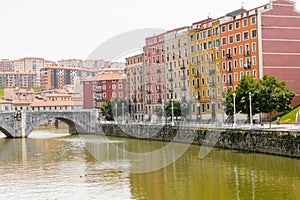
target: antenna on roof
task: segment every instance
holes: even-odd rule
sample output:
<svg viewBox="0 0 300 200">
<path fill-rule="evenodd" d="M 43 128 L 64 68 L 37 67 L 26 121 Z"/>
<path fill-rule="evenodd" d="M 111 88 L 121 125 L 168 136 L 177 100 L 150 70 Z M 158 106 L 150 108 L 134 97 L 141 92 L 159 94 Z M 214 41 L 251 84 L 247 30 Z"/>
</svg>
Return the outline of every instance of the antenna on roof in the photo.
<svg viewBox="0 0 300 200">
<path fill-rule="evenodd" d="M 241 0 L 241 7 L 244 8 L 244 0 Z"/>
</svg>

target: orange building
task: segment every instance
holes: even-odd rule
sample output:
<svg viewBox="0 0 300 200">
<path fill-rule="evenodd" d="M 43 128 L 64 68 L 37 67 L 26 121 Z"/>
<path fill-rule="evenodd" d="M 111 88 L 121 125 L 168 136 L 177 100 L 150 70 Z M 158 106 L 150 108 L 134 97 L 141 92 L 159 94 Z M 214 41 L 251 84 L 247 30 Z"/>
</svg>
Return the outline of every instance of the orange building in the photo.
<svg viewBox="0 0 300 200">
<path fill-rule="evenodd" d="M 226 91 L 230 88 L 235 89 L 238 85 L 243 75 L 252 76 L 255 78 L 253 79 L 259 80 L 259 67 L 258 63 L 259 59 L 257 25 L 257 9 L 252 10 L 248 11 L 242 8 L 227 14 L 224 17 L 220 18 L 221 44 L 222 67 L 223 71 L 223 90 Z"/>
</svg>

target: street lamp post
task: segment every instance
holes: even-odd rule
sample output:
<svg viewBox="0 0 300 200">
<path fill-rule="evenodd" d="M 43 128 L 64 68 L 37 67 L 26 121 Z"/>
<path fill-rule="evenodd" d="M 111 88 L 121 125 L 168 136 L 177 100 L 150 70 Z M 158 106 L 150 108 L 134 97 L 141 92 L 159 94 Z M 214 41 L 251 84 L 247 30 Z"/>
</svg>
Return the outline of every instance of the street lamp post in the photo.
<svg viewBox="0 0 300 200">
<path fill-rule="evenodd" d="M 162 100 L 162 120 L 164 120 L 164 100 Z"/>
<path fill-rule="evenodd" d="M 123 122 L 121 123 L 125 123 L 125 118 L 124 107 L 124 103 L 122 103 L 122 118 Z"/>
<path fill-rule="evenodd" d="M 233 97 L 234 111 L 233 115 L 234 119 L 233 127 L 236 128 L 236 95 L 237 94 L 233 93 Z"/>
<path fill-rule="evenodd" d="M 250 115 L 250 127 L 252 130 L 253 125 L 252 112 L 252 103 L 251 92 L 249 92 L 249 101 Z"/>
<path fill-rule="evenodd" d="M 117 124 L 117 122 L 118 112 L 117 114 L 118 107 L 117 103 L 115 103 L 116 111 L 115 110 L 116 115 L 115 113 L 116 119 L 117 120 L 115 120 Z"/>
<path fill-rule="evenodd" d="M 174 108 L 173 101 L 174 101 L 172 98 L 171 103 L 171 112 L 172 110 L 171 115 L 171 124 L 173 127 L 174 123 Z"/>
</svg>

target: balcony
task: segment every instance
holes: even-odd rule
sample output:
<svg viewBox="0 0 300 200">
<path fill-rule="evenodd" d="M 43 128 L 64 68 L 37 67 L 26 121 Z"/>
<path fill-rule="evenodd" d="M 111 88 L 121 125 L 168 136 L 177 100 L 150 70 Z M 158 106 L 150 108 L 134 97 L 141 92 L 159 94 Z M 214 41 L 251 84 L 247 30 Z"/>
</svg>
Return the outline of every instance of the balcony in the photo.
<svg viewBox="0 0 300 200">
<path fill-rule="evenodd" d="M 199 75 L 201 74 L 198 73 L 194 74 L 195 79 L 196 78 L 199 78 L 201 76 Z"/>
<path fill-rule="evenodd" d="M 143 100 L 142 97 L 141 99 L 140 97 L 139 102 L 141 102 L 142 104 Z"/>
<path fill-rule="evenodd" d="M 246 63 L 248 64 L 244 64 L 244 68 L 245 70 L 249 70 L 251 67 L 251 62 Z"/>
<path fill-rule="evenodd" d="M 186 76 L 184 75 L 185 76 L 181 76 L 181 80 L 186 80 Z"/>
<path fill-rule="evenodd" d="M 171 67 L 167 70 L 169 71 L 173 71 L 172 67 Z"/>
<path fill-rule="evenodd" d="M 169 89 L 169 92 L 173 93 L 171 92 L 175 91 L 173 89 Z"/>
<path fill-rule="evenodd" d="M 226 72 L 232 72 L 232 67 L 228 67 L 226 70 Z"/>
<path fill-rule="evenodd" d="M 232 81 L 227 81 L 227 85 L 233 85 Z"/>
<path fill-rule="evenodd" d="M 232 55 L 230 54 L 226 54 L 226 60 L 231 60 L 232 59 Z"/>
<path fill-rule="evenodd" d="M 162 103 L 162 99 L 158 99 L 157 102 L 157 103 L 161 104 Z"/>
<path fill-rule="evenodd" d="M 186 69 L 184 65 L 183 65 L 179 67 L 181 68 L 180 69 L 184 70 L 185 69 Z"/>
<path fill-rule="evenodd" d="M 147 90 L 147 94 L 151 94 L 151 90 Z"/>
<path fill-rule="evenodd" d="M 147 104 L 151 104 L 152 102 L 149 98 L 147 101 Z"/>
<path fill-rule="evenodd" d="M 168 78 L 169 82 L 173 82 L 173 78 L 169 78 L 169 80 Z"/>
</svg>

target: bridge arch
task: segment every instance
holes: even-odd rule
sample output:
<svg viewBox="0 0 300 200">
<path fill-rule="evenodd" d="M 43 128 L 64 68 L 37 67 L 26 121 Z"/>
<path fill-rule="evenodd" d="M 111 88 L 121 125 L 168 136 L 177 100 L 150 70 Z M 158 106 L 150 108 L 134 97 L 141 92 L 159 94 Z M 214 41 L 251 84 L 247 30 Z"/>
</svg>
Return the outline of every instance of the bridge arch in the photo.
<svg viewBox="0 0 300 200">
<path fill-rule="evenodd" d="M 84 134 L 91 133 L 95 132 L 95 127 L 96 119 L 91 111 L 66 112 L 62 112 L 58 111 L 51 112 L 47 111 L 49 112 L 26 112 L 26 126 L 25 133 L 26 137 L 36 128 L 45 122 L 49 121 L 51 119 L 56 119 L 65 123 L 69 126 L 69 133 L 72 134 Z"/>
</svg>

